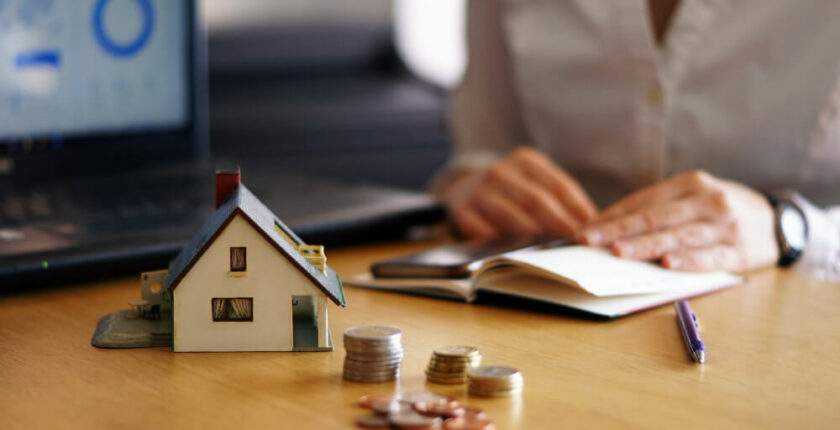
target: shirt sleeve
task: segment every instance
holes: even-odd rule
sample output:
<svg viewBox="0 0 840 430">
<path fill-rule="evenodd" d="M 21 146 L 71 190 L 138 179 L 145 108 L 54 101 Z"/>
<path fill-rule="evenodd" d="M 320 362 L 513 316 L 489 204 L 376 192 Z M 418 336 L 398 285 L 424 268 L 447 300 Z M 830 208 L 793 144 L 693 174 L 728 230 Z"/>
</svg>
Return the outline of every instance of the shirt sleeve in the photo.
<svg viewBox="0 0 840 430">
<path fill-rule="evenodd" d="M 822 279 L 834 282 L 840 282 L 840 207 L 822 209 L 816 206 L 800 195 L 796 194 L 792 197 L 793 202 L 800 207 L 805 214 L 808 227 L 808 240 L 801 259 L 794 267 Z"/>
<path fill-rule="evenodd" d="M 467 7 L 467 44 L 468 64 L 462 81 L 453 94 L 451 119 L 454 142 L 454 155 L 435 181 L 436 185 L 443 185 L 456 174 L 463 171 L 481 169 L 506 154 L 516 146 L 527 143 L 525 129 L 517 100 L 507 46 L 503 32 L 502 7 L 498 0 L 469 0 Z"/>
</svg>

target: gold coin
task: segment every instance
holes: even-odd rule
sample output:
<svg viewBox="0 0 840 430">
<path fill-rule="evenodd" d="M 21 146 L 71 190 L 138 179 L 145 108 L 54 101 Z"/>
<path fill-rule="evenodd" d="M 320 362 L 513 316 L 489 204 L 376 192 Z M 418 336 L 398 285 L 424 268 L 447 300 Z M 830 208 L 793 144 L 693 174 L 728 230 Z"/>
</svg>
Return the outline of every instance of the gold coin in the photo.
<svg viewBox="0 0 840 430">
<path fill-rule="evenodd" d="M 479 350 L 475 347 L 459 345 L 449 345 L 445 346 L 440 346 L 433 351 L 436 356 L 449 357 L 470 357 L 475 356 L 480 354 Z"/>
</svg>

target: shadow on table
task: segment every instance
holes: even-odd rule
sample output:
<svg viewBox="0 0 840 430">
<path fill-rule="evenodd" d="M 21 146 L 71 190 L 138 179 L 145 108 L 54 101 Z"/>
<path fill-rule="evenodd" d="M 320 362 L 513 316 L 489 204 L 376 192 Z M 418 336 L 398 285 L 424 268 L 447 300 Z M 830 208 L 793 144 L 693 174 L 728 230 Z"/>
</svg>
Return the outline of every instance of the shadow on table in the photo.
<svg viewBox="0 0 840 430">
<path fill-rule="evenodd" d="M 522 310 L 555 316 L 567 317 L 571 318 L 602 322 L 615 320 L 612 318 L 605 317 L 562 305 L 549 303 L 539 300 L 517 297 L 490 291 L 482 290 L 479 294 L 475 303 L 484 306 L 489 306 L 510 309 Z"/>
</svg>

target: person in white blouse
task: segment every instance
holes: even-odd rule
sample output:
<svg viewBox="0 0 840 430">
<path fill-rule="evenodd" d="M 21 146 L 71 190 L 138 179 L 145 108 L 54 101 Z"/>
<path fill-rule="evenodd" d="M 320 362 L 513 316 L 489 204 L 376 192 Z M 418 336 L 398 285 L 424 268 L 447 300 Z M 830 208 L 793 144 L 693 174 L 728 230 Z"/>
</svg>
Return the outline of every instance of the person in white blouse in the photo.
<svg viewBox="0 0 840 430">
<path fill-rule="evenodd" d="M 574 234 L 580 243 L 610 247 L 617 256 L 660 262 L 665 267 L 689 270 L 747 270 L 780 262 L 795 265 L 820 276 L 840 281 L 840 208 L 819 209 L 840 201 L 840 1 L 738 0 L 472 0 L 467 9 L 468 67 L 453 100 L 454 157 L 435 185 L 455 225 L 465 237 L 492 237 L 517 234 Z"/>
</svg>

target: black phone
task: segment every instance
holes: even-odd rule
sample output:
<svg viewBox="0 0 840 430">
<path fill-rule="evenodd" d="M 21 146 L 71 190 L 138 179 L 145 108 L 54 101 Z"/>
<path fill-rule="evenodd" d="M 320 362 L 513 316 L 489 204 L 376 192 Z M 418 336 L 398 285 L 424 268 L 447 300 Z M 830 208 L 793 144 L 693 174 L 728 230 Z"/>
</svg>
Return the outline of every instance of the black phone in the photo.
<svg viewBox="0 0 840 430">
<path fill-rule="evenodd" d="M 473 262 L 477 264 L 483 259 L 509 252 L 529 248 L 547 248 L 571 244 L 573 239 L 566 237 L 561 238 L 540 236 L 529 236 L 527 237 L 515 237 L 485 241 L 472 241 L 443 246 L 417 253 L 374 263 L 371 266 L 371 273 L 378 278 L 466 278 L 471 275 Z"/>
</svg>

